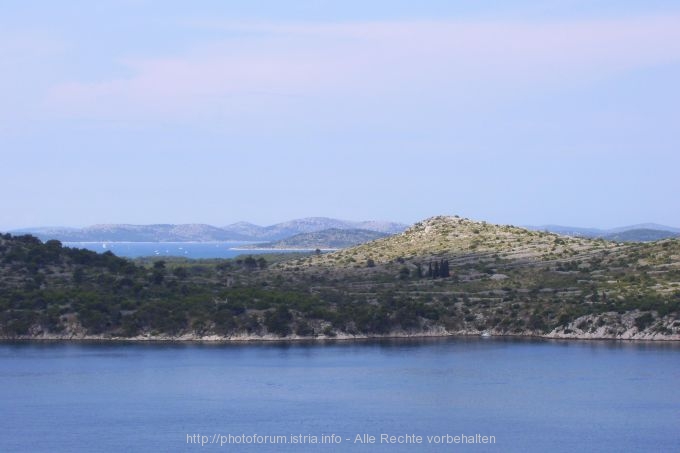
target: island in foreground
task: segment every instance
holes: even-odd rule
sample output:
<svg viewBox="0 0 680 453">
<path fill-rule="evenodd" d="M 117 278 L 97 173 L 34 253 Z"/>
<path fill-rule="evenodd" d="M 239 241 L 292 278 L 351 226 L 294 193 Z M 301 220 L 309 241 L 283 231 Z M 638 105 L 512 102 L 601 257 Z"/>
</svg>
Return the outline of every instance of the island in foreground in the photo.
<svg viewBox="0 0 680 453">
<path fill-rule="evenodd" d="M 324 339 L 466 335 L 528 336 L 554 338 L 658 340 L 680 340 L 680 239 L 669 239 L 646 243 L 621 243 L 597 239 L 578 238 L 452 217 L 434 217 L 412 225 L 405 232 L 328 254 L 247 256 L 229 260 L 126 260 L 111 254 L 68 248 L 55 240 L 43 242 L 31 236 L 0 235 L 0 338 L 9 339 L 226 341 Z"/>
</svg>

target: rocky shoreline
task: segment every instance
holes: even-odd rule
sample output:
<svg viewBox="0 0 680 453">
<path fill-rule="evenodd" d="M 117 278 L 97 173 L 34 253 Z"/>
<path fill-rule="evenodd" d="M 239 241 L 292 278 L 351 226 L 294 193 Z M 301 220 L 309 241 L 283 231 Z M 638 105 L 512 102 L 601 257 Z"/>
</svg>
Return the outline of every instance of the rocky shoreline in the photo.
<svg viewBox="0 0 680 453">
<path fill-rule="evenodd" d="M 310 336 L 289 335 L 283 337 L 271 334 L 259 335 L 247 334 L 225 335 L 204 335 L 193 333 L 187 333 L 180 335 L 156 335 L 148 334 L 131 337 L 125 337 L 106 334 L 95 335 L 80 333 L 43 333 L 35 335 L 7 336 L 0 336 L 0 341 L 30 341 L 119 342 L 180 342 L 230 343 L 247 342 L 315 342 L 393 339 L 443 338 L 452 337 L 511 338 L 566 340 L 655 341 L 680 341 L 680 334 L 665 334 L 640 331 L 633 329 L 616 334 L 608 334 L 600 331 L 584 333 L 566 332 L 557 329 L 547 333 L 540 333 L 529 331 L 507 333 L 509 332 L 465 330 L 461 331 L 450 331 L 443 329 L 438 329 L 419 332 L 393 332 L 388 334 L 360 335 L 343 334 Z"/>
<path fill-rule="evenodd" d="M 447 329 L 441 326 L 424 326 L 421 330 L 395 331 L 384 334 L 352 334 L 336 331 L 326 334 L 302 336 L 294 334 L 283 336 L 268 333 L 264 334 L 240 333 L 229 335 L 221 335 L 210 333 L 186 332 L 178 335 L 156 334 L 150 332 L 130 337 L 119 336 L 111 333 L 89 334 L 77 321 L 69 323 L 64 331 L 57 333 L 46 331 L 35 325 L 27 335 L 9 336 L 0 334 L 0 341 L 104 341 L 127 342 L 279 342 L 320 341 L 414 338 L 447 337 L 498 337 L 586 340 L 674 341 L 680 341 L 680 321 L 672 316 L 657 318 L 643 329 L 637 323 L 640 316 L 639 310 L 622 314 L 614 312 L 582 316 L 565 325 L 557 327 L 549 332 L 526 330 L 509 332 L 498 329 L 480 330 L 475 328 Z"/>
</svg>

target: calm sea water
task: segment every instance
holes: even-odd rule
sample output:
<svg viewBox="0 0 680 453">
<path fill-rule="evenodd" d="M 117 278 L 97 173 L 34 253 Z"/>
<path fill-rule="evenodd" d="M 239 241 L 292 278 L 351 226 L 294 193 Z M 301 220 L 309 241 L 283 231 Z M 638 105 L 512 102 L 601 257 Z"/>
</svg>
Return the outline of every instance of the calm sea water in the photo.
<svg viewBox="0 0 680 453">
<path fill-rule="evenodd" d="M 181 451 L 349 451 L 417 452 L 422 451 L 604 451 L 619 452 L 640 451 L 673 452 L 680 447 L 680 346 L 676 344 L 593 342 L 510 341 L 474 338 L 413 341 L 343 342 L 324 344 L 242 344 L 238 345 L 13 343 L 0 344 L 0 452 Z M 299 434 L 307 442 L 325 435 L 339 443 L 311 444 L 211 444 L 229 436 L 282 436 L 289 442 Z M 430 444 L 426 436 L 455 436 L 494 435 L 496 444 Z M 423 436 L 423 444 L 380 444 L 380 434 Z M 354 444 L 357 435 L 375 436 L 376 444 Z"/>
<path fill-rule="evenodd" d="M 253 242 L 196 242 L 64 242 L 63 245 L 68 247 L 83 248 L 102 253 L 107 251 L 111 251 L 118 256 L 132 258 L 154 256 L 168 256 L 183 257 L 195 259 L 224 258 L 231 258 L 241 255 L 250 255 L 273 252 L 269 250 L 247 250 L 239 249 Z M 293 252 L 298 250 L 276 250 L 277 253 Z"/>
</svg>

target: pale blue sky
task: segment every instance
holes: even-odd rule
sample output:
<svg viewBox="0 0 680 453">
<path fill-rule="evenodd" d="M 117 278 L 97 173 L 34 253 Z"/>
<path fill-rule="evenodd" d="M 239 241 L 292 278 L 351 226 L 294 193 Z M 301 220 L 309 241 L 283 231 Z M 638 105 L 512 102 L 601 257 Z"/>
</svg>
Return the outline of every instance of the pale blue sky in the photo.
<svg viewBox="0 0 680 453">
<path fill-rule="evenodd" d="M 250 1 L 154 2 L 138 0 L 53 2 L 28 0 L 0 6 L 0 150 L 2 161 L 0 229 L 45 225 L 82 226 L 97 223 L 208 223 L 222 226 L 242 219 L 264 225 L 303 216 L 393 220 L 410 223 L 432 215 L 453 214 L 500 223 L 609 227 L 650 221 L 680 226 L 680 177 L 680 6 L 677 1 L 351 1 Z"/>
</svg>

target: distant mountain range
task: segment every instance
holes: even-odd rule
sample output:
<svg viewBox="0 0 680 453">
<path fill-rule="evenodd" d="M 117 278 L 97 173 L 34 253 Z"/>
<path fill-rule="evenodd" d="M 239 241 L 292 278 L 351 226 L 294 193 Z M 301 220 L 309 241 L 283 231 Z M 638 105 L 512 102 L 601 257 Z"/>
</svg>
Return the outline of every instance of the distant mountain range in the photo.
<svg viewBox="0 0 680 453">
<path fill-rule="evenodd" d="M 10 231 L 14 234 L 32 234 L 43 240 L 56 239 L 66 242 L 191 242 L 243 241 L 275 242 L 289 239 L 293 236 L 328 231 L 323 237 L 319 235 L 301 236 L 290 242 L 269 245 L 273 248 L 317 248 L 342 248 L 363 242 L 379 238 L 364 232 L 371 232 L 389 235 L 403 232 L 408 226 L 397 222 L 361 221 L 356 222 L 323 217 L 310 217 L 292 220 L 267 226 L 262 226 L 246 222 L 240 222 L 220 227 L 204 224 L 159 224 L 149 225 L 107 224 L 95 225 L 83 228 L 51 227 L 28 228 Z M 569 236 L 603 239 L 622 242 L 648 242 L 667 238 L 680 237 L 680 228 L 650 223 L 607 229 L 586 228 L 556 225 L 529 226 L 525 228 L 538 231 L 546 231 Z M 338 233 L 341 231 L 355 231 L 352 233 Z"/>
<path fill-rule="evenodd" d="M 261 226 L 245 222 L 236 223 L 222 227 L 218 227 L 205 224 L 163 224 L 145 225 L 111 224 L 95 225 L 83 228 L 47 227 L 28 228 L 10 231 L 14 234 L 32 234 L 43 240 L 55 239 L 66 242 L 187 242 L 238 241 L 277 241 L 303 233 L 312 233 L 330 229 L 341 230 L 366 230 L 387 235 L 401 232 L 408 226 L 394 222 L 364 221 L 357 222 L 321 217 L 312 217 L 288 221 L 268 226 Z"/>
<path fill-rule="evenodd" d="M 240 222 L 222 227 L 222 230 L 228 232 L 234 237 L 239 236 L 246 237 L 250 240 L 272 241 L 276 241 L 287 238 L 302 233 L 312 233 L 331 229 L 338 230 L 365 230 L 388 234 L 394 234 L 404 231 L 408 225 L 392 222 L 366 221 L 355 222 L 323 217 L 311 217 L 309 218 L 298 219 L 280 223 L 265 227 L 245 222 Z"/>
<path fill-rule="evenodd" d="M 608 229 L 587 228 L 555 225 L 531 226 L 527 226 L 526 228 L 539 231 L 547 231 L 563 235 L 579 237 L 594 238 L 600 238 L 613 241 L 626 242 L 647 242 L 670 238 L 680 237 L 680 228 L 678 228 L 652 223 L 646 223 Z"/>
</svg>

